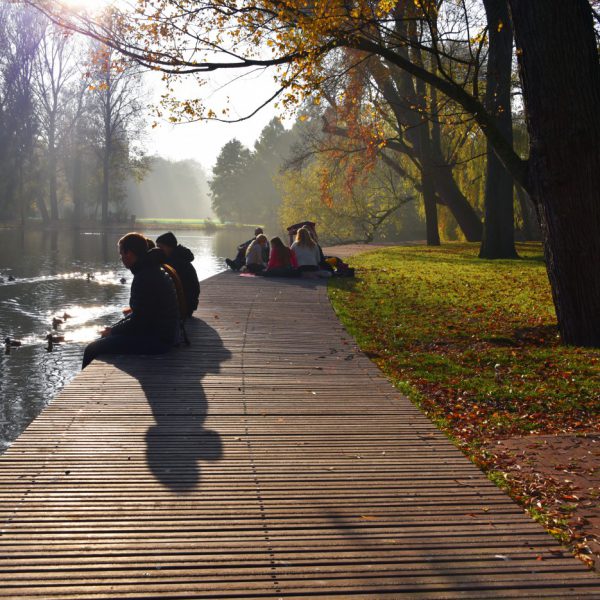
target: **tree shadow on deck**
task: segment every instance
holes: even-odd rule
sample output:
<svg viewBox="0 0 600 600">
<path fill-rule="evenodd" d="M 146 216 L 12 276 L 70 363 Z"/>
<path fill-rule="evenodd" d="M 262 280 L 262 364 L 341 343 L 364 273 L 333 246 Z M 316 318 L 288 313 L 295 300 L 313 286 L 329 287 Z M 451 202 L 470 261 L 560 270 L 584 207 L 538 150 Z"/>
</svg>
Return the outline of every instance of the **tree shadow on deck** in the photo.
<svg viewBox="0 0 600 600">
<path fill-rule="evenodd" d="M 222 457 L 222 443 L 218 432 L 203 428 L 208 412 L 207 395 L 202 383 L 206 375 L 220 372 L 221 364 L 232 356 L 225 347 L 217 331 L 199 319 L 192 319 L 185 325 L 192 345 L 176 348 L 166 355 L 122 358 L 111 362 L 118 368 L 138 380 L 151 409 L 155 422 L 146 433 L 146 458 L 149 469 L 161 484 L 178 493 L 186 493 L 197 487 L 201 480 L 200 461 L 219 461 Z"/>
</svg>

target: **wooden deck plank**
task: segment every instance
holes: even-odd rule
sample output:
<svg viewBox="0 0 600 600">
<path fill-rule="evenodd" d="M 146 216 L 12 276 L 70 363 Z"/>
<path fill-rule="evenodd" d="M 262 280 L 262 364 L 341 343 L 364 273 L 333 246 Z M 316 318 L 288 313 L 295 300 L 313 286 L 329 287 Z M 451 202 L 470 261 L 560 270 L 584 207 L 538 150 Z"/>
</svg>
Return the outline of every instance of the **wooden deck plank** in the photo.
<svg viewBox="0 0 600 600">
<path fill-rule="evenodd" d="M 0 459 L 0 598 L 38 599 L 119 598 L 398 598 L 599 598 L 600 582 L 481 474 L 412 404 L 399 394 L 359 350 L 334 316 L 323 284 L 307 281 L 280 281 L 240 277 L 228 272 L 203 283 L 201 307 L 189 328 L 192 346 L 158 357 L 122 357 L 96 362 L 76 377 Z"/>
</svg>

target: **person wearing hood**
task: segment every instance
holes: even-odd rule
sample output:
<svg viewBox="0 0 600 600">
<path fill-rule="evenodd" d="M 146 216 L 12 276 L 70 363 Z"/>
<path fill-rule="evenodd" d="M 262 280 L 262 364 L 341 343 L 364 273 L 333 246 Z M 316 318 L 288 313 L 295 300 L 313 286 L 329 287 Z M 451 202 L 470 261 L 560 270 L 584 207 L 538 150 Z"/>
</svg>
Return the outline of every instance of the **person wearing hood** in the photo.
<svg viewBox="0 0 600 600">
<path fill-rule="evenodd" d="M 168 232 L 158 237 L 155 244 L 160 248 L 166 257 L 164 262 L 174 268 L 181 280 L 187 305 L 187 313 L 182 317 L 191 317 L 197 307 L 200 293 L 200 286 L 196 271 L 192 264 L 194 257 L 193 253 L 187 248 L 179 244 L 175 236 L 172 232 Z"/>
<path fill-rule="evenodd" d="M 129 233 L 119 240 L 119 251 L 123 265 L 131 271 L 133 275 L 128 312 L 127 316 L 101 333 L 101 338 L 90 344 L 85 348 L 82 368 L 86 367 L 91 361 L 99 356 L 109 354 L 160 354 L 166 352 L 175 344 L 179 317 L 176 293 L 171 277 L 161 268 L 157 251 L 148 249 L 146 238 L 138 233 Z"/>
</svg>

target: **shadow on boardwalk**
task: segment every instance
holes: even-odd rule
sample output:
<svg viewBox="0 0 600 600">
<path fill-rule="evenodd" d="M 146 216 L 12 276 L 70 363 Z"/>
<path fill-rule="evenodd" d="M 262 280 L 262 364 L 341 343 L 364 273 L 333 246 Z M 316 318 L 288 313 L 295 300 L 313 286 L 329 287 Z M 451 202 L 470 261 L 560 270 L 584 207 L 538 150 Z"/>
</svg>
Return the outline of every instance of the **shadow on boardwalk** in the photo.
<svg viewBox="0 0 600 600">
<path fill-rule="evenodd" d="M 193 319 L 185 326 L 192 341 L 192 347 L 177 350 L 149 361 L 148 357 L 130 358 L 126 360 L 110 360 L 117 368 L 138 380 L 150 407 L 156 423 L 146 431 L 146 456 L 148 467 L 159 482 L 178 494 L 194 490 L 201 481 L 200 461 L 219 461 L 222 457 L 222 443 L 218 433 L 204 428 L 208 410 L 208 403 L 202 380 L 209 374 L 219 373 L 221 363 L 231 357 L 231 353 L 225 348 L 217 331 L 199 319 Z M 190 353 L 198 354 L 190 361 Z"/>
<path fill-rule="evenodd" d="M 4 521 L 0 543 L 0 598 L 26 600 L 166 598 L 319 598 L 367 599 L 600 598 L 599 581 L 485 477 L 408 400 L 400 395 L 356 346 L 335 317 L 324 284 L 285 284 L 222 274 L 204 282 L 198 319 L 189 324 L 192 345 L 158 357 L 118 357 L 112 365 L 98 360 L 75 379 L 0 459 L 0 520 Z"/>
</svg>

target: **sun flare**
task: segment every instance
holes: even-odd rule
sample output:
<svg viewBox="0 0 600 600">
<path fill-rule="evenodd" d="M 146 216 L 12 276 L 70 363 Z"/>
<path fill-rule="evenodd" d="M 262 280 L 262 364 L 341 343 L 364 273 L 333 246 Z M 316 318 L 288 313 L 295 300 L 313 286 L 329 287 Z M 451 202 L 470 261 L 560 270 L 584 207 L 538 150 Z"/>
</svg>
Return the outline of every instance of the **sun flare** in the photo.
<svg viewBox="0 0 600 600">
<path fill-rule="evenodd" d="M 59 4 L 63 5 L 64 7 L 72 10 L 83 9 L 87 9 L 93 11 L 101 9 L 112 4 L 114 4 L 114 0 L 59 0 Z"/>
</svg>

